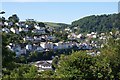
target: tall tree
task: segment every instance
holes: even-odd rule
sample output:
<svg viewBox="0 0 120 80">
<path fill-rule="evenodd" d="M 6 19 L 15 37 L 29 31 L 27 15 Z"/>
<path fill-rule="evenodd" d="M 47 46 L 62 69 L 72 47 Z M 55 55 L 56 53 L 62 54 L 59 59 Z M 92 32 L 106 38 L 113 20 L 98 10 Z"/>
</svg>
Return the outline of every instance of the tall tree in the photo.
<svg viewBox="0 0 120 80">
<path fill-rule="evenodd" d="M 84 80 L 90 79 L 94 80 L 99 79 L 109 79 L 110 77 L 110 75 L 112 71 L 111 72 L 111 67 L 109 65 L 109 61 L 108 63 L 107 59 L 104 58 L 104 59 L 99 58 L 99 56 L 92 56 L 85 53 L 87 52 L 74 52 L 74 53 L 68 56 L 62 56 L 60 59 L 60 60 L 58 64 L 58 68 L 56 70 L 55 75 L 59 78 L 63 78 L 78 79 L 86 79 Z"/>
<path fill-rule="evenodd" d="M 8 18 L 8 20 L 14 22 L 14 23 L 19 22 L 19 17 L 15 14 L 14 14 Z"/>
</svg>

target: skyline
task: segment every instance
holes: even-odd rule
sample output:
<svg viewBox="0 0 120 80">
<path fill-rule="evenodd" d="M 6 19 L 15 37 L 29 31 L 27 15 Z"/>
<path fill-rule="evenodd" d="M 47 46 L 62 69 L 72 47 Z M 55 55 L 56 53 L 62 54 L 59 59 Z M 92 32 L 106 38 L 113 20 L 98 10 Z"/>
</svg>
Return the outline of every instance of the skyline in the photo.
<svg viewBox="0 0 120 80">
<path fill-rule="evenodd" d="M 3 9 L 6 13 L 2 16 L 5 16 L 7 18 L 13 14 L 17 14 L 20 19 L 20 20 L 33 19 L 37 21 L 45 22 L 49 22 L 64 23 L 71 24 L 71 22 L 77 20 L 86 16 L 94 15 L 109 14 L 117 13 L 118 11 L 118 3 L 116 2 L 72 2 L 74 3 L 68 2 L 31 2 L 33 3 L 29 2 L 2 2 L 2 11 Z"/>
</svg>

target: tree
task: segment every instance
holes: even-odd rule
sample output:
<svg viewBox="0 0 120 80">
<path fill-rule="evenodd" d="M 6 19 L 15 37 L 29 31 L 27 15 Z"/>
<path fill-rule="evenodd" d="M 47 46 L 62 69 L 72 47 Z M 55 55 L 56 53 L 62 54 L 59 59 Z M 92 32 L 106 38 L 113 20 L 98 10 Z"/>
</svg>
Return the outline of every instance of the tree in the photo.
<svg viewBox="0 0 120 80">
<path fill-rule="evenodd" d="M 29 73 L 25 73 L 24 76 L 26 78 L 36 78 L 37 74 L 37 68 L 35 66 L 31 66 L 29 71 L 27 72 Z"/>
<path fill-rule="evenodd" d="M 4 14 L 6 12 L 3 11 L 1 12 L 0 13 L 0 14 Z"/>
<path fill-rule="evenodd" d="M 45 27 L 45 24 L 43 22 L 39 22 L 38 25 L 40 27 Z"/>
<path fill-rule="evenodd" d="M 78 79 L 95 79 L 93 80 L 98 79 L 106 79 L 110 78 L 111 70 L 110 65 L 109 67 L 109 62 L 105 59 L 100 59 L 98 56 L 94 57 L 85 53 L 86 52 L 76 52 L 72 53 L 73 54 L 67 56 L 63 56 L 61 57 L 59 62 L 58 64 L 58 68 L 56 70 L 55 75 L 59 78 L 63 78 Z"/>
<path fill-rule="evenodd" d="M 53 76 L 54 72 L 51 70 L 46 70 L 48 71 L 44 71 L 40 72 L 38 78 L 37 76 L 38 80 L 40 78 L 50 78 L 48 79 L 54 78 L 54 74 Z"/>
<path fill-rule="evenodd" d="M 23 80 L 27 78 L 36 78 L 37 76 L 37 68 L 34 66 L 26 65 L 22 64 L 16 68 L 12 69 L 14 70 L 9 71 L 10 73 L 3 76 L 3 80 L 6 79 L 13 79 L 11 78 L 18 79 L 23 79 Z"/>
<path fill-rule="evenodd" d="M 6 33 L 3 33 L 2 36 L 2 41 L 3 39 L 2 46 L 2 61 L 3 65 L 2 63 L 4 69 L 5 68 L 9 68 L 7 69 L 12 68 L 13 65 L 10 65 L 14 62 L 15 56 L 16 56 L 14 52 L 10 51 L 6 46 L 10 43 L 8 42 L 9 40 L 7 37 Z"/>
<path fill-rule="evenodd" d="M 4 23 L 6 21 L 5 18 L 6 17 L 0 17 L 0 22 Z"/>
<path fill-rule="evenodd" d="M 14 14 L 8 18 L 8 20 L 14 22 L 14 23 L 19 22 L 19 17 L 15 14 Z"/>
<path fill-rule="evenodd" d="M 110 39 L 108 40 L 108 44 L 106 44 L 106 46 L 102 49 L 101 53 L 101 57 L 105 57 L 109 62 L 110 66 L 112 70 L 112 73 L 111 73 L 115 79 L 120 79 L 120 68 L 119 70 L 120 64 L 120 40 Z M 113 44 L 114 44 L 114 45 L 113 46 Z"/>
<path fill-rule="evenodd" d="M 53 69 L 57 68 L 58 60 L 59 62 L 59 57 L 57 56 L 55 56 L 52 62 L 52 65 Z"/>
<path fill-rule="evenodd" d="M 112 30 L 114 28 L 119 29 L 120 31 L 120 25 L 119 27 L 120 21 L 119 16 L 120 18 L 120 13 L 117 14 L 103 15 L 98 15 L 100 16 L 96 15 L 93 15 L 85 17 L 75 21 L 73 21 L 71 27 L 72 25 L 72 28 L 76 27 L 80 28 L 80 31 L 78 32 L 98 32 L 99 33 L 104 32 L 108 32 Z"/>
<path fill-rule="evenodd" d="M 38 53 L 34 51 L 35 52 L 30 52 L 29 57 L 28 56 L 29 61 L 35 61 L 38 56 L 37 53 L 38 55 Z M 40 55 L 40 57 L 41 57 L 41 56 Z"/>
</svg>

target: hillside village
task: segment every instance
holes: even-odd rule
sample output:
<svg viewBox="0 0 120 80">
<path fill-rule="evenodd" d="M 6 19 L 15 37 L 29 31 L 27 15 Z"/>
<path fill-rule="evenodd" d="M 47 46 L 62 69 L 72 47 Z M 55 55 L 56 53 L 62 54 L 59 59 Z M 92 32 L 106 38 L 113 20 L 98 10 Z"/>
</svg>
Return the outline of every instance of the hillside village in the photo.
<svg viewBox="0 0 120 80">
<path fill-rule="evenodd" d="M 102 33 L 93 32 L 87 33 L 77 33 L 73 30 L 78 28 L 79 27 L 74 27 L 74 29 L 72 29 L 69 27 L 64 27 L 57 30 L 57 28 L 50 26 L 42 22 L 38 22 L 33 19 L 28 19 L 25 21 L 17 21 L 15 22 L 11 20 L 5 20 L 5 21 L 0 23 L 0 24 L 2 27 L 2 32 L 6 34 L 10 34 L 14 35 L 19 36 L 18 39 L 19 37 L 18 41 L 12 41 L 12 38 L 11 40 L 9 44 L 9 45 L 5 46 L 7 47 L 12 51 L 16 53 L 16 57 L 18 57 L 21 55 L 27 55 L 33 52 L 41 53 L 45 54 L 46 52 L 50 52 L 52 51 L 53 53 L 58 51 L 59 50 L 65 50 L 74 49 L 79 51 L 80 50 L 87 50 L 88 54 L 95 56 L 95 55 L 99 55 L 100 53 L 99 49 L 103 47 L 104 47 L 105 44 L 107 44 L 107 39 L 114 37 L 116 39 L 120 39 L 120 32 L 118 31 L 112 32 L 112 31 L 108 33 L 106 32 L 105 34 L 104 32 Z M 39 70 L 40 71 L 49 70 L 47 69 L 52 69 L 51 63 L 52 65 L 52 60 L 56 55 L 52 55 L 50 59 L 51 60 L 45 60 L 37 61 L 35 62 L 35 66 L 37 66 Z M 66 34 L 64 39 L 60 37 L 62 37 L 63 36 L 56 36 L 57 32 L 58 34 Z"/>
</svg>

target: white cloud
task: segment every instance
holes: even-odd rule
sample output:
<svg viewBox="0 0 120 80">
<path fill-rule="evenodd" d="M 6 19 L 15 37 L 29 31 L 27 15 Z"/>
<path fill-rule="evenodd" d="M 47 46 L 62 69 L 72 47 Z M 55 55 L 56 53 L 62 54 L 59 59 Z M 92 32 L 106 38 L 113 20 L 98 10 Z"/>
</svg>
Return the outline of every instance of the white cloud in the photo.
<svg viewBox="0 0 120 80">
<path fill-rule="evenodd" d="M 2 2 L 119 2 L 119 0 L 2 0 Z"/>
</svg>

